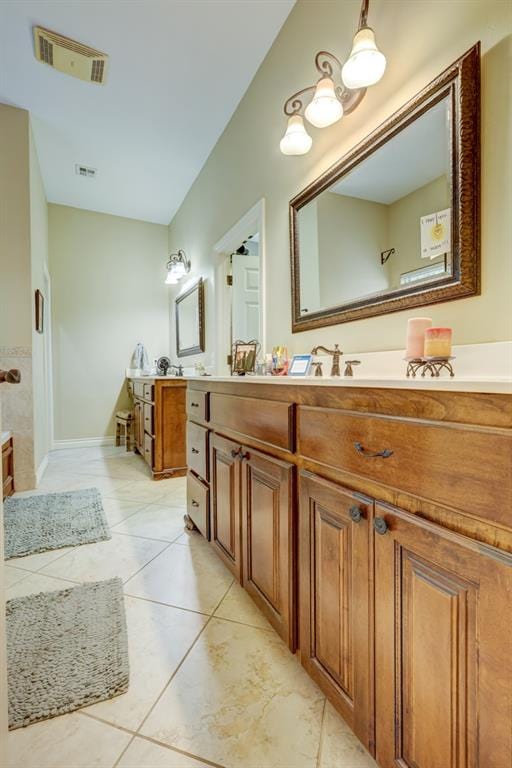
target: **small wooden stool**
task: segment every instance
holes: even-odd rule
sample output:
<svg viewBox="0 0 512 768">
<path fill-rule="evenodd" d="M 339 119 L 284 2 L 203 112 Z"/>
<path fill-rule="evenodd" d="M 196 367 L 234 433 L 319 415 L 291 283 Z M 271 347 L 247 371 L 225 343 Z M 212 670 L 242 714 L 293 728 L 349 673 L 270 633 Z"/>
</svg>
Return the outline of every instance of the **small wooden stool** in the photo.
<svg viewBox="0 0 512 768">
<path fill-rule="evenodd" d="M 126 451 L 131 451 L 132 425 L 134 422 L 134 414 L 130 411 L 118 411 L 116 414 L 116 438 L 115 445 L 120 446 L 123 434 L 122 430 L 124 430 L 125 441 L 126 445 Z"/>
</svg>

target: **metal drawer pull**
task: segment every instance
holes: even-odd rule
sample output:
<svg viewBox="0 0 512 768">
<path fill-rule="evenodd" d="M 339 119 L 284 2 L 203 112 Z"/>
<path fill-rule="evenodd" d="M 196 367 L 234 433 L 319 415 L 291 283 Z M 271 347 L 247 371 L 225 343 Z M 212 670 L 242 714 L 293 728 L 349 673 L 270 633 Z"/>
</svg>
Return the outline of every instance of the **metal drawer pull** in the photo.
<svg viewBox="0 0 512 768">
<path fill-rule="evenodd" d="M 198 502 L 194 500 L 192 500 L 192 506 L 194 507 L 198 507 L 200 506 Z"/>
<path fill-rule="evenodd" d="M 393 455 L 393 451 L 389 449 L 385 449 L 381 451 L 377 452 L 371 452 L 366 450 L 360 442 L 355 442 L 354 445 L 358 453 L 366 458 L 373 458 L 378 457 L 387 458 Z"/>
<path fill-rule="evenodd" d="M 359 523 L 363 517 L 361 510 L 356 506 L 352 506 L 349 510 L 349 514 L 352 521 L 356 523 Z"/>
<path fill-rule="evenodd" d="M 231 457 L 234 459 L 238 458 L 241 452 L 241 448 L 237 448 L 239 449 L 232 449 L 231 452 Z"/>
<path fill-rule="evenodd" d="M 192 453 L 197 454 L 199 454 L 199 450 L 193 447 L 191 449 Z"/>
<path fill-rule="evenodd" d="M 384 518 L 376 517 L 373 522 L 374 528 L 378 534 L 383 535 L 388 531 L 388 526 Z"/>
<path fill-rule="evenodd" d="M 199 407 L 199 404 L 194 402 L 192 402 L 191 405 L 191 407 Z"/>
</svg>

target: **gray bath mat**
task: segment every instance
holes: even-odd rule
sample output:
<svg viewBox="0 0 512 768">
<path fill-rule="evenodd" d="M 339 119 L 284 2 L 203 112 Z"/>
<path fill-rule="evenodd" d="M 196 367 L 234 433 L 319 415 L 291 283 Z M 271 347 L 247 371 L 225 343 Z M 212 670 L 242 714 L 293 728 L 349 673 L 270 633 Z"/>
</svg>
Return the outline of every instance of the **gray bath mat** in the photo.
<svg viewBox="0 0 512 768">
<path fill-rule="evenodd" d="M 10 600 L 6 605 L 8 678 L 9 728 L 15 729 L 117 696 L 128 689 L 129 675 L 126 623 L 121 579 L 115 579 L 85 584 L 63 590 L 36 594 Z"/>
<path fill-rule="evenodd" d="M 95 487 L 89 489 L 21 497 L 8 497 L 4 503 L 5 560 L 48 550 L 94 542 L 112 538 L 102 505 L 100 492 Z"/>
</svg>

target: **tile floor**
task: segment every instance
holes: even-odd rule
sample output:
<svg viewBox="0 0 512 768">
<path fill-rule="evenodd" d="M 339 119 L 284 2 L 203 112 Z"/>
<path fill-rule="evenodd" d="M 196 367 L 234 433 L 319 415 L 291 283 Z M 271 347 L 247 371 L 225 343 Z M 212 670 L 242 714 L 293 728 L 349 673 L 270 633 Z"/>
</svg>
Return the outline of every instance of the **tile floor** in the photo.
<svg viewBox="0 0 512 768">
<path fill-rule="evenodd" d="M 129 692 L 119 697 L 9 734 L 9 768 L 205 768 L 212 765 L 227 768 L 375 768 L 376 765 L 241 588 L 199 534 L 184 532 L 185 479 L 152 482 L 142 459 L 120 448 L 55 451 L 38 491 L 43 492 L 96 486 L 100 490 L 112 533 L 112 540 L 10 560 L 6 567 L 7 598 L 39 591 L 66 588 L 69 584 L 121 576 L 125 586 L 131 676 Z"/>
</svg>

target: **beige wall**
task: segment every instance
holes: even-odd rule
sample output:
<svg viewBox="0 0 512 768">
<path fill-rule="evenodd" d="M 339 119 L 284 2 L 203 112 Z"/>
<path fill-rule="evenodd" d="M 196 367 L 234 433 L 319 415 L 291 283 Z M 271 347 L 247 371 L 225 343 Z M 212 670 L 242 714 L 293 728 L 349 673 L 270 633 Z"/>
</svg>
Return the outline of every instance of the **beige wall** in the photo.
<svg viewBox="0 0 512 768">
<path fill-rule="evenodd" d="M 117 409 L 128 406 L 124 372 L 129 363 L 137 341 L 145 343 L 151 357 L 169 354 L 169 320 L 168 289 L 164 284 L 167 253 L 167 230 L 165 226 L 49 204 L 49 235 L 50 271 L 52 283 L 54 420 L 56 441 L 110 436 L 114 434 L 114 414 Z"/>
<path fill-rule="evenodd" d="M 309 350 L 313 344 L 339 342 L 345 351 L 367 351 L 403 347 L 407 319 L 418 311 L 392 314 L 292 336 L 290 328 L 290 290 L 288 220 L 288 201 L 477 41 L 482 41 L 482 296 L 428 307 L 434 324 L 453 325 L 455 343 L 484 342 L 512 337 L 510 314 L 512 233 L 509 212 L 512 206 L 510 58 L 512 23 L 512 4 L 506 0 L 447 0 L 433 3 L 429 0 L 371 0 L 370 22 L 376 31 L 378 43 L 387 56 L 389 66 L 382 82 L 369 91 L 358 109 L 335 125 L 323 130 L 308 127 L 314 140 L 312 151 L 304 157 L 285 157 L 279 151 L 279 141 L 285 129 L 281 105 L 290 94 L 315 80 L 314 54 L 324 48 L 346 58 L 357 22 L 360 2 L 299 0 L 227 127 L 170 226 L 171 249 L 184 248 L 193 261 L 194 270 L 213 280 L 212 247 L 262 196 L 266 199 L 267 307 L 268 346 L 285 342 L 293 352 Z M 215 323 L 215 309 L 210 301 L 207 318 L 210 327 Z"/>
<path fill-rule="evenodd" d="M 27 111 L 0 104 L 0 307 L 0 347 L 31 347 L 31 293 L 30 213 L 29 126 L 29 115 Z"/>
<path fill-rule="evenodd" d="M 387 205 L 325 191 L 318 199 L 318 224 L 321 308 L 333 306 L 340 302 L 352 301 L 362 296 L 384 290 L 388 287 L 387 267 L 381 265 L 379 255 L 382 250 L 387 247 L 388 233 Z"/>
<path fill-rule="evenodd" d="M 34 288 L 42 288 L 41 276 L 47 257 L 47 206 L 36 154 L 31 137 L 29 113 L 0 103 L 0 368 L 20 368 L 22 379 L 18 385 L 4 384 L 2 388 L 3 414 L 3 427 L 13 432 L 14 442 L 15 489 L 20 490 L 33 489 L 36 483 L 36 473 L 48 451 L 47 400 L 45 390 L 43 339 L 34 329 Z"/>
<path fill-rule="evenodd" d="M 420 217 L 451 207 L 449 190 L 446 177 L 444 175 L 394 202 L 388 209 L 388 247 L 394 247 L 397 252 L 390 257 L 388 263 L 390 268 L 391 286 L 400 286 L 400 275 L 405 272 L 427 266 L 432 263 L 429 259 L 421 259 L 421 250 Z"/>
</svg>

